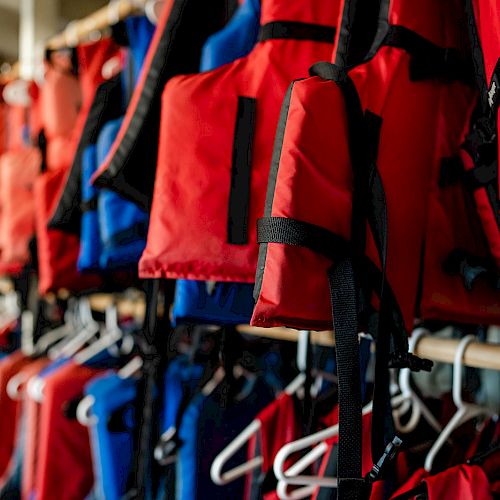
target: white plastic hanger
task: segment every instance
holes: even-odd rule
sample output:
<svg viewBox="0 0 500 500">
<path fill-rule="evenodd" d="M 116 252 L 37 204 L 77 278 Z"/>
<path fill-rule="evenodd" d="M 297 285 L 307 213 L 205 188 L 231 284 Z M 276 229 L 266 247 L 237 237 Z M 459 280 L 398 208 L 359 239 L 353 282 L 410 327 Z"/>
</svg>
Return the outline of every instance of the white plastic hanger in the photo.
<svg viewBox="0 0 500 500">
<path fill-rule="evenodd" d="M 105 328 L 102 332 L 102 335 L 100 339 L 92 343 L 91 345 L 74 356 L 74 360 L 76 364 L 84 364 L 97 355 L 116 344 L 120 340 L 123 338 L 123 333 L 118 324 L 118 315 L 116 306 L 110 306 L 106 308 L 105 315 Z"/>
<path fill-rule="evenodd" d="M 452 390 L 453 400 L 457 410 L 437 439 L 428 453 L 425 460 L 424 468 L 427 472 L 431 472 L 435 458 L 443 446 L 454 431 L 463 424 L 469 420 L 482 415 L 487 416 L 491 416 L 492 412 L 485 407 L 473 403 L 463 402 L 462 395 L 463 363 L 464 354 L 469 344 L 475 340 L 475 335 L 467 335 L 460 341 L 455 354 L 453 369 L 453 381 Z"/>
<path fill-rule="evenodd" d="M 401 433 L 410 433 L 416 428 L 422 415 L 430 426 L 439 433 L 442 431 L 442 427 L 432 413 L 418 396 L 412 388 L 410 383 L 411 371 L 408 367 L 400 370 L 399 379 L 399 385 L 401 393 L 405 400 L 402 405 L 393 411 L 396 428 Z M 409 344 L 409 352 L 414 353 L 419 340 L 423 337 L 429 334 L 429 331 L 423 328 L 418 328 L 413 331 Z M 401 423 L 401 416 L 405 414 L 410 409 L 412 414 L 406 424 Z"/>
<path fill-rule="evenodd" d="M 226 465 L 252 437 L 258 433 L 261 427 L 260 420 L 254 419 L 229 445 L 224 448 L 214 460 L 211 467 L 210 473 L 212 481 L 218 485 L 225 485 L 245 475 L 249 472 L 262 466 L 263 460 L 263 456 L 258 456 L 225 472 L 222 472 Z M 303 386 L 306 379 L 305 371 L 307 367 L 307 352 L 309 344 L 309 331 L 300 331 L 297 346 L 297 366 L 301 373 L 284 389 L 285 393 L 291 395 L 297 393 Z"/>
<path fill-rule="evenodd" d="M 87 427 L 97 424 L 98 418 L 92 413 L 92 409 L 95 399 L 93 395 L 86 395 L 79 403 L 76 410 L 76 418 L 80 424 Z M 143 359 L 139 356 L 135 356 L 116 373 L 121 379 L 127 379 L 132 377 L 139 371 L 143 364 Z"/>
<path fill-rule="evenodd" d="M 337 424 L 328 428 L 287 444 L 280 449 L 275 458 L 273 469 L 278 482 L 277 492 L 280 499 L 291 499 L 295 500 L 309 497 L 319 485 L 321 487 L 337 488 L 337 478 L 328 478 L 310 475 L 298 475 L 302 472 L 309 466 L 321 458 L 329 449 L 327 441 L 337 436 L 339 428 Z M 311 447 L 311 451 L 304 456 L 294 464 L 285 470 L 286 464 L 290 456 Z M 404 400 L 403 396 L 400 394 L 392 398 L 391 405 L 394 407 L 401 405 Z M 372 412 L 372 401 L 362 409 L 363 416 Z M 294 490 L 288 494 L 288 485 L 304 486 L 302 488 Z"/>
<path fill-rule="evenodd" d="M 63 357 L 71 357 L 77 353 L 85 344 L 99 333 L 99 324 L 93 319 L 90 304 L 87 298 L 81 298 L 78 303 L 78 315 L 80 320 L 82 321 L 83 327 L 81 331 L 62 346 L 56 346 L 49 351 L 48 355 L 50 359 L 54 360 Z"/>
</svg>

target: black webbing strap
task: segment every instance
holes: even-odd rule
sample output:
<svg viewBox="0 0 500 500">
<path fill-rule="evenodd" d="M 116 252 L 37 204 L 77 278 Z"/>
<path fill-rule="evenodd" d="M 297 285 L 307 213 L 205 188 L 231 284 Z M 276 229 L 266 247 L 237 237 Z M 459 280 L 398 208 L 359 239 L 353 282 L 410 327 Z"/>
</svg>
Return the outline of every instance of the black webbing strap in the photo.
<svg viewBox="0 0 500 500">
<path fill-rule="evenodd" d="M 328 271 L 328 275 L 331 297 L 333 321 L 335 333 L 338 385 L 339 417 L 339 455 L 337 475 L 339 480 L 337 499 L 347 499 L 362 500 L 369 497 L 369 486 L 362 477 L 362 410 L 357 313 L 356 288 L 352 259 L 346 257 L 337 261 Z"/>
<path fill-rule="evenodd" d="M 278 243 L 296 246 L 305 247 L 334 261 L 335 256 L 343 256 L 347 255 L 350 247 L 347 241 L 334 233 L 320 226 L 295 219 L 280 217 L 265 217 L 257 220 L 257 243 Z"/>
<path fill-rule="evenodd" d="M 230 192 L 229 197 L 227 232 L 228 243 L 241 245 L 248 244 L 248 219 L 250 199 L 251 175 L 253 141 L 254 137 L 256 120 L 256 98 L 239 96 L 238 103 L 233 148 Z"/>
<path fill-rule="evenodd" d="M 281 21 L 266 23 L 260 29 L 258 41 L 263 42 L 268 40 L 281 39 L 286 39 L 303 40 L 328 43 L 333 44 L 335 37 L 336 29 L 333 27 L 322 25 L 301 22 Z"/>
<path fill-rule="evenodd" d="M 358 317 L 358 297 L 363 277 L 362 268 L 365 258 L 367 197 L 369 193 L 368 181 L 369 167 L 365 141 L 366 136 L 365 119 L 356 87 L 345 71 L 332 64 L 320 63 L 311 68 L 310 73 L 320 76 L 327 75 L 337 84 L 343 95 L 346 107 L 349 137 L 349 147 L 354 183 L 352 208 L 351 235 L 352 246 L 350 252 L 335 261 L 328 273 L 336 340 L 337 375 L 339 379 L 339 430 L 338 499 L 365 499 L 369 497 L 370 485 L 362 477 L 362 401 L 359 360 Z"/>
<path fill-rule="evenodd" d="M 443 48 L 431 42 L 417 33 L 403 26 L 390 26 L 387 34 L 384 40 L 383 45 L 400 48 L 409 53 L 411 57 L 410 66 L 410 79 L 415 81 L 438 78 L 447 81 L 453 81 L 457 80 L 469 83 L 473 80 L 473 69 L 471 61 L 464 59 L 456 49 L 452 48 Z"/>
<path fill-rule="evenodd" d="M 98 199 L 97 195 L 95 196 L 94 196 L 88 200 L 82 201 L 80 204 L 80 209 L 82 213 L 85 213 L 91 211 L 96 211 L 98 207 Z"/>
</svg>

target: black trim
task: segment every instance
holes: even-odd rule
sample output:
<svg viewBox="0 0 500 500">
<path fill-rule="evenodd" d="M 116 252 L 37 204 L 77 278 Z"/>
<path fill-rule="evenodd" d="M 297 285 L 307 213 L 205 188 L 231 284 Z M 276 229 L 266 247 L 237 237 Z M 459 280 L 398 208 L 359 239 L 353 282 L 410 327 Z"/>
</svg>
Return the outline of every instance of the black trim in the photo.
<svg viewBox="0 0 500 500">
<path fill-rule="evenodd" d="M 441 79 L 447 81 L 461 81 L 470 84 L 473 80 L 473 69 L 471 61 L 463 58 L 457 49 L 451 48 L 443 48 L 431 42 L 417 33 L 403 26 L 390 26 L 388 31 L 383 41 L 383 45 L 402 49 L 409 53 L 411 57 L 409 70 L 411 81 L 419 81 L 429 79 Z"/>
<path fill-rule="evenodd" d="M 145 81 L 140 93 L 139 100 L 121 141 L 107 168 L 94 182 L 97 187 L 112 189 L 126 198 L 135 202 L 142 208 L 149 212 L 152 200 L 158 153 L 158 141 L 160 121 L 162 92 L 169 79 L 176 75 L 197 73 L 199 69 L 201 50 L 208 36 L 223 28 L 227 20 L 228 12 L 226 0 L 174 0 L 168 19 L 162 31 L 150 66 L 143 69 L 146 73 Z"/>
<path fill-rule="evenodd" d="M 280 113 L 275 139 L 268 181 L 264 212 L 265 217 L 270 217 L 272 213 L 272 208 L 279 167 L 283 145 L 284 138 L 293 89 L 296 82 L 295 80 L 290 85 L 284 98 Z M 254 291 L 254 300 L 257 301 L 261 291 L 268 246 L 266 242 L 259 246 L 258 261 L 256 271 L 256 275 Z"/>
<path fill-rule="evenodd" d="M 230 191 L 229 196 L 227 226 L 227 240 L 229 244 L 244 245 L 248 243 L 248 223 L 250 200 L 252 154 L 256 123 L 256 107 L 257 102 L 255 98 L 239 96 L 234 136 Z"/>
<path fill-rule="evenodd" d="M 335 39 L 336 29 L 333 27 L 322 25 L 308 23 L 287 21 L 275 21 L 263 25 L 260 29 L 258 41 L 263 42 L 268 40 L 283 39 L 289 39 L 329 43 L 333 44 Z"/>
<path fill-rule="evenodd" d="M 81 179 L 81 173 L 83 154 L 87 146 L 91 144 L 96 144 L 99 134 L 105 124 L 123 115 L 123 96 L 120 73 L 114 77 L 106 81 L 97 88 L 93 102 L 86 120 L 73 162 L 62 194 L 53 216 L 48 225 L 50 229 L 55 229 L 70 233 L 79 235 L 82 211 L 80 205 L 82 200 Z"/>
<path fill-rule="evenodd" d="M 444 188 L 448 186 L 452 186 L 464 180 L 464 166 L 462 160 L 458 155 L 453 157 L 446 157 L 441 159 L 440 170 L 438 184 L 440 188 Z"/>
</svg>

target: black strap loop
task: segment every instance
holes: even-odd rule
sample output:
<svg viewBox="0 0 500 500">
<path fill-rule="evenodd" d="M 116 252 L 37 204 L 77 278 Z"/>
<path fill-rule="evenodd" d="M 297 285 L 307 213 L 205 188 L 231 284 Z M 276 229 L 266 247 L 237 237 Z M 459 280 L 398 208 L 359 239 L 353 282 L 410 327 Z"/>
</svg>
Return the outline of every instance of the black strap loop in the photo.
<svg viewBox="0 0 500 500">
<path fill-rule="evenodd" d="M 301 22 L 279 21 L 268 23 L 261 27 L 259 35 L 259 42 L 263 42 L 268 40 L 281 39 L 286 39 L 303 40 L 327 43 L 334 44 L 336 29 L 333 27 L 322 25 Z"/>
<path fill-rule="evenodd" d="M 349 255 L 350 251 L 349 243 L 341 237 L 322 227 L 309 223 L 295 219 L 279 217 L 265 217 L 257 220 L 257 243 L 277 243 L 305 247 L 334 261 L 337 256 L 344 256 Z"/>
</svg>

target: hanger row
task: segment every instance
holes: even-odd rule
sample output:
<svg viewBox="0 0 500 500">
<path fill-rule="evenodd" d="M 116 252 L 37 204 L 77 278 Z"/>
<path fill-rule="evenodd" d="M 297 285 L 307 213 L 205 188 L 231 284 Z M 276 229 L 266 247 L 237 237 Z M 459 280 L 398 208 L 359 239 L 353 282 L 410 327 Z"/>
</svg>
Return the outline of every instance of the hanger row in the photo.
<svg viewBox="0 0 500 500">
<path fill-rule="evenodd" d="M 54 50 L 77 46 L 81 42 L 92 38 L 93 34 L 98 34 L 109 27 L 130 16 L 140 12 L 144 12 L 152 22 L 156 23 L 157 19 L 158 11 L 157 7 L 161 4 L 161 0 L 111 0 L 107 5 L 94 12 L 94 13 L 82 19 L 70 22 L 63 32 L 49 39 L 47 43 L 47 48 Z"/>
</svg>

